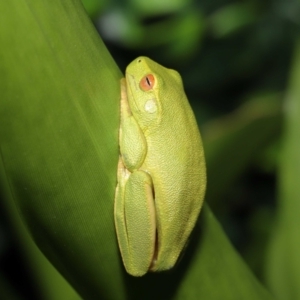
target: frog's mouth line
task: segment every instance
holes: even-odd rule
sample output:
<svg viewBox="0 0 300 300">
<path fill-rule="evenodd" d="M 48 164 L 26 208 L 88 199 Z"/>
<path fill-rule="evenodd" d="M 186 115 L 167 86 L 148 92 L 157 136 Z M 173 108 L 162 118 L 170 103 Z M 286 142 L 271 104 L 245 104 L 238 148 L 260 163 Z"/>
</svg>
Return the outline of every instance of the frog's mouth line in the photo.
<svg viewBox="0 0 300 300">
<path fill-rule="evenodd" d="M 134 76 L 132 74 L 126 73 L 125 80 L 126 78 L 126 83 L 127 83 L 128 80 L 130 83 L 131 84 L 125 84 L 127 85 L 127 89 L 130 93 L 130 98 L 133 100 L 135 108 L 137 111 L 141 111 L 140 110 L 136 102 L 136 100 L 134 96 L 133 96 L 134 94 L 132 90 L 133 85 L 137 91 L 140 88 L 137 85 L 137 83 Z M 129 106 L 130 108 L 130 101 L 128 101 Z M 127 97 L 128 99 L 128 94 Z M 132 112 L 132 107 L 131 110 Z"/>
</svg>

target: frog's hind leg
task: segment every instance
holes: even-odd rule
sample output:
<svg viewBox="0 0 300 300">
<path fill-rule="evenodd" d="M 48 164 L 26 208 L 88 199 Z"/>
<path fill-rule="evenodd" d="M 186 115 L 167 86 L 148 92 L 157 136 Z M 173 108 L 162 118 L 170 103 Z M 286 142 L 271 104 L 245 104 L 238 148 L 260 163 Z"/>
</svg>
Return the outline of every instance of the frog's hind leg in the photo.
<svg viewBox="0 0 300 300">
<path fill-rule="evenodd" d="M 131 261 L 129 273 L 136 276 L 141 276 L 148 272 L 152 262 L 155 253 L 156 233 L 156 221 L 154 197 L 152 180 L 150 175 L 143 171 L 134 171 L 130 176 L 126 184 L 124 196 L 125 198 L 125 213 L 128 243 Z"/>
</svg>

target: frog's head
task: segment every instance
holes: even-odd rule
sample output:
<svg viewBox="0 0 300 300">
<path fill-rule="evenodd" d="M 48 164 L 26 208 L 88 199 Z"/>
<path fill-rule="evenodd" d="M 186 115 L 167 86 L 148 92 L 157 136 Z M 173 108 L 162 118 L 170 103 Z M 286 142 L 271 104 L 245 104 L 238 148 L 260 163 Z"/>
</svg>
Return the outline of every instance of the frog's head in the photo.
<svg viewBox="0 0 300 300">
<path fill-rule="evenodd" d="M 178 110 L 172 108 L 180 102 L 175 99 L 182 94 L 183 90 L 182 80 L 178 72 L 164 67 L 146 57 L 139 57 L 127 66 L 126 72 L 127 92 L 129 105 L 133 115 L 141 127 L 142 131 L 155 130 L 160 123 L 166 112 L 170 116 L 170 112 Z"/>
</svg>

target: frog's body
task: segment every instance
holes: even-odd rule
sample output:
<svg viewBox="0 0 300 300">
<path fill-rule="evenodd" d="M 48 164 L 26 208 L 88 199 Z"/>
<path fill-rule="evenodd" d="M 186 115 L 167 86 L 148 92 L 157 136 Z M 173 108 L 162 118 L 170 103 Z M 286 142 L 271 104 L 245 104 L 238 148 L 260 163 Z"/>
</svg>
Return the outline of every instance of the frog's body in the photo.
<svg viewBox="0 0 300 300">
<path fill-rule="evenodd" d="M 185 94 L 180 76 L 177 72 L 163 67 L 148 58 L 141 57 L 134 60 L 126 69 L 126 88 L 124 79 L 122 83 L 120 142 L 120 156 L 115 205 L 115 220 L 119 245 L 125 267 L 128 273 L 135 276 L 141 276 L 150 271 L 160 271 L 169 269 L 173 267 L 186 243 L 198 217 L 204 197 L 206 182 L 205 162 L 202 144 L 196 121 Z"/>
</svg>

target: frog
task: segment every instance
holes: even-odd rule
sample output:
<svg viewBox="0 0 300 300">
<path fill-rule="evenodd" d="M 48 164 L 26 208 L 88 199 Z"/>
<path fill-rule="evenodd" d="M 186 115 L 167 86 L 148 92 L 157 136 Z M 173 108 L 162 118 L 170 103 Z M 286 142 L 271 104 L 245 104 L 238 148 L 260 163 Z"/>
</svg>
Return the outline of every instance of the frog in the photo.
<svg viewBox="0 0 300 300">
<path fill-rule="evenodd" d="M 185 93 L 181 76 L 177 71 L 164 67 L 147 57 L 141 56 L 132 61 L 126 68 L 125 77 L 120 80 L 121 91 L 120 110 L 119 146 L 120 152 L 117 173 L 117 182 L 114 205 L 114 216 L 117 239 L 123 263 L 126 270 L 130 275 L 138 277 L 142 276 L 149 272 L 159 272 L 169 270 L 173 268 L 185 247 L 198 218 L 204 199 L 206 187 L 206 169 L 203 145 L 196 119 Z"/>
</svg>

